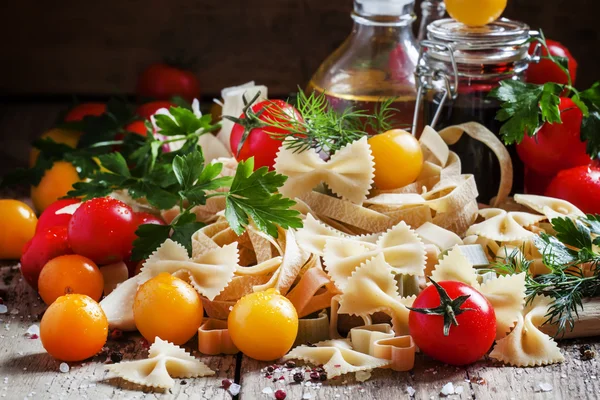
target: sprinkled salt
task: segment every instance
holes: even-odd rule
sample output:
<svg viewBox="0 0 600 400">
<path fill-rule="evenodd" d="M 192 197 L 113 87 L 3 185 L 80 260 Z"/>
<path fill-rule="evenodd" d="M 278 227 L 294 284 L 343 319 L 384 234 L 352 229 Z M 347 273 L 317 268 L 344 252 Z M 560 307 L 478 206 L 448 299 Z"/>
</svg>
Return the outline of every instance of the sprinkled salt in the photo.
<svg viewBox="0 0 600 400">
<path fill-rule="evenodd" d="M 457 386 L 455 389 L 455 394 L 459 395 L 463 393 L 463 388 L 464 390 L 463 386 Z"/>
<path fill-rule="evenodd" d="M 40 330 L 39 325 L 34 324 L 30 326 L 29 326 L 25 334 L 26 336 L 31 338 L 35 337 L 35 338 L 39 337 L 40 333 Z"/>
<path fill-rule="evenodd" d="M 269 387 L 266 387 L 262 389 L 262 393 L 268 395 L 274 394 L 273 393 L 273 389 Z"/>
<path fill-rule="evenodd" d="M 311 393 L 307 392 L 304 392 L 302 396 L 302 400 L 307 400 L 312 398 L 312 397 Z"/>
<path fill-rule="evenodd" d="M 367 370 L 368 371 L 358 371 L 355 373 L 355 377 L 358 382 L 364 382 L 371 378 L 371 372 Z"/>
<path fill-rule="evenodd" d="M 234 396 L 238 395 L 241 389 L 241 387 L 239 384 L 235 383 L 231 383 L 231 384 L 228 389 L 227 389 L 232 396 Z"/>
<path fill-rule="evenodd" d="M 70 368 L 68 364 L 63 362 L 63 363 L 60 364 L 59 367 L 60 372 L 65 373 L 69 372 Z"/>
<path fill-rule="evenodd" d="M 416 392 L 414 388 L 410 386 L 409 385 L 406 389 L 407 394 L 412 397 L 413 396 L 414 396 Z"/>
<path fill-rule="evenodd" d="M 4 314 L 7 313 L 8 309 L 6 305 L 2 304 L 0 304 L 0 314 Z"/>
<path fill-rule="evenodd" d="M 449 382 L 443 386 L 440 392 L 442 395 L 447 396 L 451 395 L 455 393 L 454 386 L 452 382 Z"/>
<path fill-rule="evenodd" d="M 548 383 L 542 382 L 543 383 L 538 383 L 538 391 L 544 392 L 548 392 L 553 390 L 553 386 L 552 385 Z"/>
</svg>

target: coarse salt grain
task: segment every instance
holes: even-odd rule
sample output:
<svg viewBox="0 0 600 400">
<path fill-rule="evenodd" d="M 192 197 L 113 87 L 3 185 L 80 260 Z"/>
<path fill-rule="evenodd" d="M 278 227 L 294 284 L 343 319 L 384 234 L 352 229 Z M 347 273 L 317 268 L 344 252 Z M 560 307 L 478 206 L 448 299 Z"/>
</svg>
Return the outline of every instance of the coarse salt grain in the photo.
<svg viewBox="0 0 600 400">
<path fill-rule="evenodd" d="M 59 365 L 59 371 L 63 373 L 65 373 L 69 372 L 70 368 L 68 364 L 64 362 Z"/>
<path fill-rule="evenodd" d="M 302 396 L 302 400 L 308 400 L 312 398 L 312 397 L 311 393 L 307 392 L 304 392 Z"/>
<path fill-rule="evenodd" d="M 40 334 L 40 330 L 39 325 L 34 324 L 30 326 L 29 326 L 25 334 L 27 337 L 34 338 L 32 337 L 38 338 Z"/>
<path fill-rule="evenodd" d="M 262 393 L 268 395 L 274 394 L 273 393 L 273 389 L 269 387 L 266 387 L 262 389 Z"/>
<path fill-rule="evenodd" d="M 447 396 L 451 395 L 455 393 L 454 386 L 452 382 L 449 382 L 443 386 L 440 392 L 443 395 Z"/>
<path fill-rule="evenodd" d="M 538 383 L 538 391 L 544 392 L 548 392 L 553 390 L 553 386 L 552 385 L 548 383 L 542 382 L 543 383 Z"/>
<path fill-rule="evenodd" d="M 409 385 L 406 389 L 407 394 L 412 397 L 413 396 L 414 396 L 416 392 L 414 388 L 410 386 Z"/>
<path fill-rule="evenodd" d="M 227 389 L 232 396 L 234 396 L 238 395 L 241 389 L 241 387 L 239 384 L 235 383 L 231 383 L 231 384 L 228 389 Z"/>
<path fill-rule="evenodd" d="M 7 313 L 8 309 L 6 305 L 2 304 L 0 304 L 0 314 L 4 314 Z"/>
</svg>

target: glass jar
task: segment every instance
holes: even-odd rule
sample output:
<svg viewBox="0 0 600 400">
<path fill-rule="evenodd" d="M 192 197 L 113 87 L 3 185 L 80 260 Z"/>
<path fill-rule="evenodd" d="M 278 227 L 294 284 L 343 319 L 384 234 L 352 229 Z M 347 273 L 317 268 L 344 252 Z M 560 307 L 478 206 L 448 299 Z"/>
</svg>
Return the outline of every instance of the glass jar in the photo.
<svg viewBox="0 0 600 400">
<path fill-rule="evenodd" d="M 314 74 L 307 88 L 307 92 L 325 93 L 332 107 L 339 112 L 351 107 L 355 109 L 373 111 L 380 102 L 394 98 L 393 108 L 396 109 L 394 123 L 410 129 L 416 100 L 416 82 L 414 74 L 419 52 L 411 26 L 416 18 L 413 12 L 414 0 L 354 0 L 354 12 L 350 15 L 354 21 L 353 29 L 349 37 L 322 64 Z"/>
<path fill-rule="evenodd" d="M 507 79 L 521 80 L 530 62 L 539 59 L 539 55 L 530 56 L 528 52 L 530 38 L 538 32 L 531 32 L 526 24 L 504 18 L 482 27 L 469 27 L 451 19 L 443 19 L 432 22 L 428 27 L 428 39 L 421 42 L 421 50 L 416 74 L 419 79 L 420 91 L 424 102 L 423 111 L 425 123 L 441 129 L 447 126 L 473 121 L 481 123 L 494 133 L 499 134 L 501 123 L 495 118 L 500 106 L 498 101 L 488 96 L 491 90 L 499 86 L 499 81 Z M 497 193 L 500 177 L 500 166 L 493 152 L 483 144 L 471 138 L 467 134 L 451 147 L 461 158 L 464 173 L 474 174 L 480 195 L 478 201 L 486 203 Z M 513 192 L 523 192 L 523 165 L 516 153 L 515 146 L 507 146 L 513 162 L 514 174 Z"/>
</svg>

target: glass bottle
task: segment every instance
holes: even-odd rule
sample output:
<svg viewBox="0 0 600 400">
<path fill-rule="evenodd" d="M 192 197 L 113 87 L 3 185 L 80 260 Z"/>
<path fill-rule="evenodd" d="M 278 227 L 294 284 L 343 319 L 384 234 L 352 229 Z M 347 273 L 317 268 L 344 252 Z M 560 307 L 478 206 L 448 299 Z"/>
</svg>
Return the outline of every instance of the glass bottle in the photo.
<svg viewBox="0 0 600 400">
<path fill-rule="evenodd" d="M 392 106 L 395 110 L 394 122 L 401 127 L 410 128 L 413 116 L 416 97 L 416 83 L 414 73 L 418 55 L 417 44 L 411 27 L 416 17 L 413 12 L 414 0 L 355 0 L 352 16 L 354 24 L 351 34 L 322 64 L 314 74 L 307 88 L 307 92 L 325 93 L 332 107 L 340 112 L 350 107 L 362 110 L 373 111 L 381 101 L 395 99 Z"/>
<path fill-rule="evenodd" d="M 433 124 L 436 129 L 471 121 L 479 122 L 498 135 L 502 123 L 494 119 L 500 107 L 498 101 L 488 96 L 491 90 L 499 86 L 499 81 L 507 79 L 521 80 L 530 62 L 540 58 L 536 55 L 530 56 L 528 52 L 530 37 L 538 32 L 532 32 L 526 24 L 504 18 L 482 27 L 469 27 L 451 19 L 443 19 L 432 22 L 427 28 L 429 37 L 421 43 L 421 51 L 416 74 L 422 87 L 424 103 L 423 110 L 425 124 Z M 463 172 L 474 174 L 480 195 L 478 201 L 486 203 L 497 193 L 500 176 L 500 167 L 495 155 L 483 144 L 464 134 L 460 141 L 451 147 L 461 158 Z M 514 146 L 507 146 L 513 162 L 514 175 L 513 192 L 523 192 L 523 164 L 518 157 Z"/>
</svg>

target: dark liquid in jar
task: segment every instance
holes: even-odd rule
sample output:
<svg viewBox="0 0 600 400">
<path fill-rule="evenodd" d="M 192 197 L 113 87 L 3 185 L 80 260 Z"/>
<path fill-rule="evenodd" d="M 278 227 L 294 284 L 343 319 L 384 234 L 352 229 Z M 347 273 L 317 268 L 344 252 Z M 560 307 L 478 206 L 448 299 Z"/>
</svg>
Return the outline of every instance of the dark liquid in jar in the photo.
<svg viewBox="0 0 600 400">
<path fill-rule="evenodd" d="M 484 144 L 464 134 L 458 142 L 449 147 L 461 157 L 462 173 L 473 174 L 476 181 L 479 193 L 478 202 L 488 204 L 493 197 L 497 195 L 500 182 L 500 166 L 496 155 Z M 495 119 L 499 106 L 497 102 L 487 99 L 473 99 L 467 94 L 459 94 L 457 99 L 447 104 L 443 107 L 435 130 L 440 130 L 445 127 L 472 121 L 479 122 L 498 136 L 502 123 Z M 523 193 L 524 179 L 524 167 L 516 152 L 516 148 L 513 144 L 507 147 L 513 163 L 513 185 L 511 193 Z M 426 102 L 424 109 L 425 123 L 431 121 L 438 107 L 437 98 L 432 102 Z"/>
</svg>

